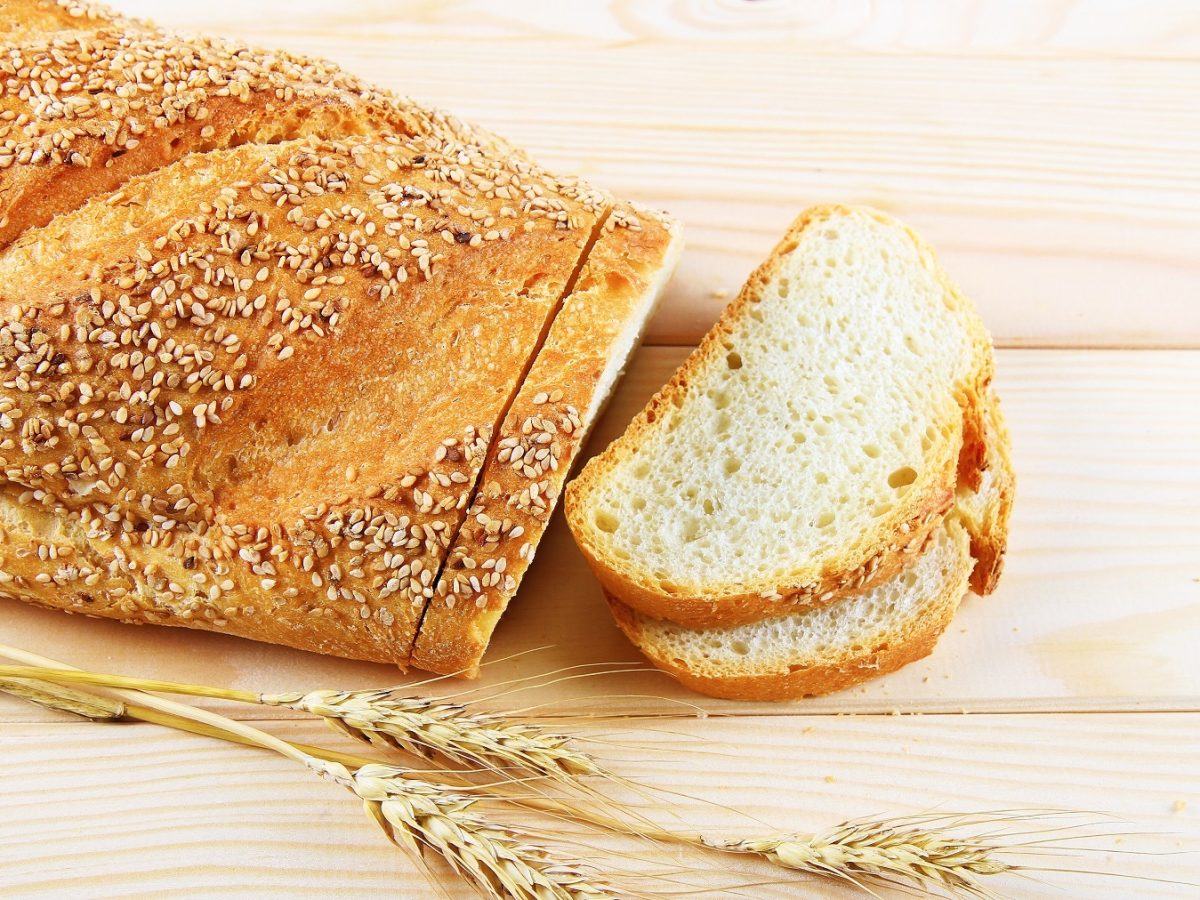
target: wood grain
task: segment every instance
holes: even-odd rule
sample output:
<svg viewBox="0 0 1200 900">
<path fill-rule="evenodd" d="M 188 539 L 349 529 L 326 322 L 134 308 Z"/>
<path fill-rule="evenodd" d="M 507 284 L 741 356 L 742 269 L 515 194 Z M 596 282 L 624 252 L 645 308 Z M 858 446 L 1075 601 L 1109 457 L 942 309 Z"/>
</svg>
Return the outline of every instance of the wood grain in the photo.
<svg viewBox="0 0 1200 900">
<path fill-rule="evenodd" d="M 1081 716 L 990 716 L 726 718 L 680 721 L 618 735 L 642 748 L 618 767 L 622 773 L 690 796 L 670 800 L 688 822 L 710 833 L 754 828 L 715 804 L 740 807 L 779 829 L 809 830 L 857 816 L 1012 808 L 1104 810 L 1156 834 L 1087 842 L 1103 852 L 1050 860 L 1049 865 L 1200 882 L 1200 855 L 1161 855 L 1200 848 L 1200 787 L 1194 763 L 1200 755 L 1200 715 L 1101 715 Z M 348 793 L 268 754 L 141 726 L 62 725 L 8 726 L 0 734 L 4 776 L 0 781 L 0 895 L 27 897 L 256 897 L 439 897 L 400 852 L 388 846 Z M 1026 898 L 1180 897 L 1187 889 L 1153 882 L 1058 874 L 1031 880 L 1010 877 L 994 884 L 1008 895 Z M 858 897 L 863 895 L 807 881 L 745 892 L 748 897 Z M 295 740 L 329 740 L 330 732 L 311 724 L 276 723 L 270 727 Z M 727 883 L 734 871 L 709 859 L 708 885 Z M 1106 821 L 1098 831 L 1132 831 L 1120 822 Z M 450 887 L 449 897 L 470 896 Z"/>
<path fill-rule="evenodd" d="M 605 3 L 268 0 L 113 0 L 121 8 L 177 27 L 332 57 L 368 78 L 497 129 L 555 168 L 577 171 L 617 192 L 672 211 L 684 220 L 689 249 L 648 339 L 642 350 L 590 445 L 602 448 L 662 384 L 801 207 L 820 201 L 870 202 L 900 215 L 934 243 L 1003 346 L 998 358 L 998 387 L 1013 431 L 1019 487 L 1006 579 L 990 599 L 970 598 L 932 656 L 882 680 L 827 698 L 776 706 L 700 701 L 652 671 L 574 678 L 496 700 L 546 715 L 617 714 L 634 746 L 615 751 L 620 771 L 793 828 L 814 828 L 857 815 L 1050 806 L 1114 813 L 1150 835 L 1098 843 L 1103 852 L 1059 864 L 1191 883 L 1175 884 L 1064 874 L 1001 883 L 1012 897 L 1193 897 L 1200 869 L 1200 850 L 1200 292 L 1200 8 L 1190 0 L 911 0 L 905 3 L 810 0 L 611 0 Z M 445 897 L 387 844 L 344 793 L 268 755 L 134 725 L 88 725 L 0 696 L 0 897 Z M 184 630 L 136 628 L 3 603 L 0 639 L 92 668 L 265 690 L 415 683 L 390 669 Z M 480 687 L 594 662 L 643 666 L 616 630 L 560 518 L 498 633 Z M 327 729 L 253 707 L 236 713 L 296 739 L 335 741 Z M 752 897 L 860 897 L 847 889 L 807 883 L 745 891 Z M 709 829 L 740 824 L 726 810 L 679 798 L 686 819 Z M 662 723 L 650 715 L 691 710 L 693 702 L 720 715 Z M 462 690 L 452 681 L 413 691 Z"/>
<path fill-rule="evenodd" d="M 665 700 L 695 702 L 721 712 L 801 714 L 847 711 L 1200 709 L 1200 587 L 1200 351 L 1088 351 L 1005 350 L 999 353 L 997 383 L 1012 430 L 1019 483 L 1007 569 L 998 592 L 987 599 L 970 597 L 931 658 L 852 691 L 789 705 L 758 705 L 699 700 L 655 672 L 581 679 L 520 695 L 522 703 L 557 702 L 551 714 L 591 709 L 634 714 L 662 711 Z M 264 690 L 306 686 L 359 687 L 403 680 L 389 667 L 343 661 L 229 637 L 84 619 L 9 602 L 0 618 L 0 639 L 89 667 Z M 481 682 L 485 686 L 575 665 L 639 660 L 618 632 L 559 515 L 496 636 Z M 643 348 L 588 447 L 596 451 L 614 437 L 685 356 L 682 348 Z M 37 709 L 0 697 L 0 720 L 44 718 Z"/>
<path fill-rule="evenodd" d="M 570 39 L 629 41 L 644 39 L 740 43 L 749 39 L 888 52 L 969 53 L 973 55 L 1061 53 L 1101 55 L 1108 57 L 1188 56 L 1200 51 L 1200 33 L 1195 6 L 1188 0 L 1158 0 L 1150 4 L 1133 0 L 962 0 L 949 4 L 935 0 L 885 4 L 856 0 L 834 4 L 818 0 L 789 0 L 763 3 L 744 0 L 619 0 L 589 4 L 564 4 L 533 0 L 510 0 L 504 3 L 475 0 L 400 5 L 388 0 L 359 0 L 350 7 L 334 8 L 325 0 L 262 0 L 250 6 L 231 0 L 216 0 L 202 5 L 146 0 L 122 0 L 121 9 L 196 29 L 269 31 L 281 35 L 312 33 L 315 23 L 343 33 L 401 35 L 428 40 L 479 41 L 535 38 L 542 41 Z"/>
<path fill-rule="evenodd" d="M 651 343 L 693 344 L 803 206 L 830 200 L 872 203 L 903 217 L 938 248 L 948 269 L 978 303 L 999 343 L 1011 345 L 1197 346 L 1200 342 L 1200 261 L 1195 252 L 1200 225 L 1200 58 L 1200 9 L 1189 3 L 999 2 L 868 4 L 708 2 L 581 4 L 516 3 L 328 4 L 226 0 L 189 4 L 126 0 L 123 7 L 180 27 L 206 29 L 332 57 L 363 76 L 499 130 L 548 163 L 679 215 L 689 238 L 683 264 L 649 333 Z"/>
</svg>

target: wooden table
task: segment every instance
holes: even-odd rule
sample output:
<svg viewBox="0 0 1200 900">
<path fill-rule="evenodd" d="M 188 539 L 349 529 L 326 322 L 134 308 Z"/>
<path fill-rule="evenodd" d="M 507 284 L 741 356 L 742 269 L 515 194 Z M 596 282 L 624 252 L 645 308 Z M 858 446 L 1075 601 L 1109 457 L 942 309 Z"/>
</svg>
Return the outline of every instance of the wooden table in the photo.
<svg viewBox="0 0 1200 900">
<path fill-rule="evenodd" d="M 787 706 L 697 701 L 660 676 L 642 673 L 566 682 L 525 696 L 551 714 L 584 710 L 633 716 L 622 725 L 646 750 L 622 755 L 621 771 L 713 801 L 736 805 L 782 827 L 811 828 L 866 814 L 1046 806 L 1112 813 L 1155 835 L 1096 843 L 1104 849 L 1074 866 L 1200 883 L 1198 856 L 1124 855 L 1119 850 L 1196 850 L 1200 826 L 1200 14 L 1190 1 L 1133 4 L 1098 0 L 850 3 L 691 0 L 599 3 L 210 0 L 183 3 L 124 0 L 123 7 L 167 23 L 325 55 L 372 79 L 498 129 L 549 163 L 681 216 L 689 246 L 665 303 L 590 447 L 602 447 L 666 378 L 800 208 L 823 199 L 872 203 L 902 216 L 941 250 L 944 264 L 977 302 L 998 343 L 997 383 L 1011 424 L 1020 483 L 1006 577 L 994 597 L 969 599 L 932 657 L 857 690 Z M 438 896 L 339 791 L 268 755 L 142 726 L 91 726 L 6 699 L 0 700 L 0 895 L 17 897 L 182 896 Z M 255 688 L 382 685 L 398 681 L 394 670 L 204 634 L 91 621 L 4 603 L 0 639 L 97 669 Z M 562 523 L 556 522 L 495 642 L 484 684 L 587 662 L 637 659 L 615 629 Z M 1194 896 L 1195 887 L 1067 874 L 1000 884 L 1022 898 Z M 320 726 L 239 710 L 293 737 L 323 737 Z M 796 884 L 771 896 L 850 896 L 848 889 Z M 714 714 L 663 725 L 653 715 L 678 711 L 684 699 Z M 729 817 L 681 799 L 686 815 L 707 827 Z"/>
</svg>

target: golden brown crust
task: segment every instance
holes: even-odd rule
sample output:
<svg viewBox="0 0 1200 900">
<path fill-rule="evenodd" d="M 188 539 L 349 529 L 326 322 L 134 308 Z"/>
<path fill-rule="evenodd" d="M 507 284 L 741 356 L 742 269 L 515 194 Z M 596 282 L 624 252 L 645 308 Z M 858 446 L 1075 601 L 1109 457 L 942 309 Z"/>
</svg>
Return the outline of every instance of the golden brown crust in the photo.
<svg viewBox="0 0 1200 900">
<path fill-rule="evenodd" d="M 192 155 L 26 234 L 0 255 L 0 294 L 6 302 L 0 340 L 1 595 L 123 620 L 201 627 L 348 656 L 404 662 L 413 629 L 445 553 L 459 526 L 494 429 L 608 199 L 577 184 L 566 188 L 526 164 L 433 133 L 382 140 L 300 141 Z"/>
<path fill-rule="evenodd" d="M 182 39 L 143 22 L 108 18 L 95 11 L 64 14 L 56 4 L 11 3 L 5 17 L 16 23 L 25 13 L 46 28 L 13 27 L 4 36 L 7 48 L 0 50 L 0 248 L 28 228 L 43 224 L 61 212 L 75 209 L 89 198 L 115 189 L 132 177 L 153 171 L 192 152 L 310 137 L 343 139 L 358 135 L 374 136 L 436 134 L 444 139 L 489 146 L 498 156 L 513 155 L 512 149 L 435 111 L 376 89 L 327 62 L 210 38 Z"/>
<path fill-rule="evenodd" d="M 783 584 L 748 573 L 744 586 L 719 585 L 698 594 L 666 590 L 632 561 L 612 555 L 585 516 L 585 497 L 628 448 L 637 446 L 643 433 L 654 426 L 666 408 L 689 390 L 692 377 L 726 352 L 724 344 L 737 320 L 746 315 L 755 298 L 773 281 L 785 255 L 795 248 L 802 232 L 832 216 L 855 213 L 843 206 L 811 207 L 799 217 L 693 353 L 616 441 L 591 461 L 567 489 L 564 507 L 575 540 L 603 589 L 646 616 L 669 620 L 694 629 L 739 624 L 817 606 L 875 585 L 905 568 L 952 506 L 961 470 L 976 481 L 982 453 L 977 392 L 991 380 L 991 343 L 972 307 L 939 267 L 929 247 L 907 228 L 925 266 L 938 277 L 948 302 L 958 306 L 971 333 L 973 367 L 955 388 L 956 399 L 939 416 L 944 417 L 951 437 L 930 452 L 929 463 L 898 506 L 834 562 L 797 573 Z M 893 219 L 873 210 L 859 210 L 895 226 Z"/>
<path fill-rule="evenodd" d="M 427 607 L 414 646 L 411 665 L 434 672 L 474 674 L 498 620 L 519 585 L 554 510 L 562 486 L 596 416 L 604 394 L 611 390 L 614 364 L 622 367 L 669 274 L 681 242 L 676 224 L 662 216 L 617 205 L 588 256 L 572 294 L 565 301 L 512 406 L 490 452 L 474 501 Z"/>
<path fill-rule="evenodd" d="M 847 647 L 841 659 L 829 664 L 781 666 L 776 670 L 753 674 L 732 674 L 726 677 L 695 673 L 663 648 L 646 639 L 640 627 L 641 615 L 605 593 L 615 620 L 624 634 L 657 667 L 671 674 L 687 688 L 711 697 L 734 700 L 775 701 L 797 699 L 831 693 L 889 673 L 930 654 L 952 619 L 966 589 L 971 563 L 964 547 L 957 566 L 944 581 L 938 594 L 922 603 L 920 616 L 907 620 L 902 627 L 871 646 L 857 651 Z"/>
<path fill-rule="evenodd" d="M 984 452 L 978 496 L 959 504 L 959 512 L 971 540 L 971 552 L 976 561 L 970 583 L 972 591 L 982 596 L 990 594 L 997 585 L 1002 572 L 1007 543 L 1009 522 L 1016 488 L 1016 480 L 1010 454 L 1011 440 L 994 390 L 989 387 L 983 395 Z"/>
<path fill-rule="evenodd" d="M 10 44 L 29 35 L 44 34 L 55 31 L 76 30 L 119 21 L 129 25 L 130 20 L 118 16 L 104 5 L 76 0 L 0 0 L 0 38 Z"/>
</svg>

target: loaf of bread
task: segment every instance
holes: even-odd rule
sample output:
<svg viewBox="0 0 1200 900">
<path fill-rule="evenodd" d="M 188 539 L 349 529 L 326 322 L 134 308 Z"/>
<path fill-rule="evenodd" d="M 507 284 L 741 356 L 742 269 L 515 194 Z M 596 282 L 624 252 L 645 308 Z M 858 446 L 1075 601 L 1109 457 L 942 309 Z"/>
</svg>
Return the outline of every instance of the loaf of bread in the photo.
<svg viewBox="0 0 1200 900">
<path fill-rule="evenodd" d="M 593 460 L 567 489 L 566 512 L 573 534 L 612 604 L 619 626 L 653 661 L 703 692 L 726 697 L 777 699 L 834 690 L 927 653 L 951 617 L 969 580 L 979 593 L 990 592 L 999 578 L 1014 487 L 1006 430 L 992 386 L 992 344 L 970 302 L 955 288 L 919 237 L 882 213 L 863 208 L 821 207 L 803 213 L 690 358 L 615 442 Z"/>
<path fill-rule="evenodd" d="M 552 439 L 554 466 L 503 469 L 498 438 L 533 415 L 583 432 L 620 371 L 678 248 L 678 232 L 667 217 L 631 209 L 577 179 L 553 176 L 501 140 L 430 109 L 370 88 L 330 64 L 208 39 L 184 39 L 77 4 L 29 1 L 0 4 L 0 31 L 7 42 L 0 155 L 0 365 L 5 387 L 0 399 L 0 596 L 126 621 L 206 628 L 326 653 L 408 665 L 429 600 L 459 596 L 483 617 L 436 617 L 436 635 L 419 642 L 420 665 L 471 671 L 542 530 L 504 523 L 551 504 L 580 444 L 578 438 Z M 476 560 L 500 579 L 460 577 Z M 561 365 L 564 352 L 587 359 L 577 370 Z"/>
</svg>

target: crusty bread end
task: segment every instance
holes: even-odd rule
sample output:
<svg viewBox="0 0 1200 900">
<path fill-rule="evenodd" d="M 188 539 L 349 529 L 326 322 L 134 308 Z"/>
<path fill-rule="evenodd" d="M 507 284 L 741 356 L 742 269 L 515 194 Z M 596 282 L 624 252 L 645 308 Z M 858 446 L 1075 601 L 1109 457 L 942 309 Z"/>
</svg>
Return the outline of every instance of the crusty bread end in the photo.
<svg viewBox="0 0 1200 900">
<path fill-rule="evenodd" d="M 1010 453 L 1010 437 L 994 390 L 990 386 L 985 394 L 984 451 L 978 486 L 974 491 L 961 484 L 954 508 L 970 535 L 972 555 L 976 561 L 970 580 L 971 589 L 981 596 L 989 594 L 995 589 L 1002 571 L 1007 544 L 1009 523 L 1015 491 L 1016 481 Z"/>
<path fill-rule="evenodd" d="M 661 214 L 617 204 L 592 248 L 571 294 L 566 298 L 493 444 L 479 482 L 479 488 L 425 610 L 412 654 L 411 665 L 428 671 L 474 676 L 494 629 L 526 571 L 554 511 L 563 484 L 605 402 L 621 374 L 672 273 L 683 243 L 679 225 Z"/>
</svg>

